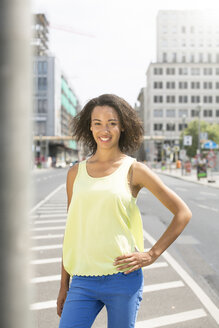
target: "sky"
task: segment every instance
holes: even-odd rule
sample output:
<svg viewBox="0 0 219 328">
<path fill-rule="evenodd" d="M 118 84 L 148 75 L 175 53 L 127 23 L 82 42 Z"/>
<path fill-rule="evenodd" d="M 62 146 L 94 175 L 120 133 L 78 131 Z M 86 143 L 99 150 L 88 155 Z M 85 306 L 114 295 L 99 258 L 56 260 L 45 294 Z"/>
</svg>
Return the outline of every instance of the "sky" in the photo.
<svg viewBox="0 0 219 328">
<path fill-rule="evenodd" d="M 136 102 L 141 88 L 146 86 L 146 72 L 150 63 L 156 61 L 156 18 L 159 10 L 212 10 L 219 13 L 219 0 L 154 0 L 150 1 L 144 0 L 31 0 L 32 13 L 45 13 L 50 23 L 49 46 L 51 54 L 58 58 L 63 72 L 79 99 L 82 106 L 89 100 L 104 93 L 113 93 L 126 99 L 133 107 Z M 70 29 L 71 33 L 66 31 Z"/>
</svg>

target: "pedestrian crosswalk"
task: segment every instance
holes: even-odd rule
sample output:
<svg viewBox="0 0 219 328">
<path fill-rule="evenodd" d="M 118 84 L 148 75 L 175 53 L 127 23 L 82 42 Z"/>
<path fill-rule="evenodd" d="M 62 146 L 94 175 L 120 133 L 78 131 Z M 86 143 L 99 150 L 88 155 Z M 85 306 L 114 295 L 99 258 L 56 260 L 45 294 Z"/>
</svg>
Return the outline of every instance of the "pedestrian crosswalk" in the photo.
<svg viewBox="0 0 219 328">
<path fill-rule="evenodd" d="M 200 328 L 204 327 L 213 328 L 218 326 L 219 322 L 219 317 L 218 310 L 214 304 L 188 274 L 166 251 L 155 263 L 143 269 L 145 286 L 144 284 L 143 297 L 136 324 L 136 328 L 153 328 L 157 327 L 188 328 L 195 327 Z M 56 314 L 56 300 L 59 289 L 62 257 L 62 243 L 64 234 L 66 215 L 66 198 L 64 185 L 54 191 L 32 211 L 31 218 L 32 248 L 31 246 L 32 256 L 30 262 L 33 274 L 31 280 L 31 284 L 34 288 L 33 298 L 31 306 L 32 313 L 36 328 L 44 328 L 48 327 L 44 321 L 46 314 L 52 321 L 49 326 L 58 327 L 59 318 Z M 102 310 L 96 319 L 92 327 L 95 328 L 102 328 L 107 327 L 106 310 Z M 144 232 L 145 244 L 145 249 L 148 249 L 155 242 L 151 236 Z"/>
</svg>

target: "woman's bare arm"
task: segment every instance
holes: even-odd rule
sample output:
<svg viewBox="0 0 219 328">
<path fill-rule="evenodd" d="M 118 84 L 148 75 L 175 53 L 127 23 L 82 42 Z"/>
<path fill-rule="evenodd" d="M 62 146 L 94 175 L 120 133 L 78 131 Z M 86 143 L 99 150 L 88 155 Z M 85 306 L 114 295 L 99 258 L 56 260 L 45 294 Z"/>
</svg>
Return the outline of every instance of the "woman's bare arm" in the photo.
<svg viewBox="0 0 219 328">
<path fill-rule="evenodd" d="M 63 264 L 63 260 L 62 262 L 61 273 L 61 277 L 60 288 L 57 300 L 57 313 L 60 317 L 62 312 L 62 311 L 69 287 L 70 276 L 65 270 Z M 67 211 L 68 209 L 71 201 L 73 189 L 73 186 L 78 169 L 78 164 L 76 164 L 71 168 L 69 170 L 67 176 L 66 186 L 67 198 Z"/>
<path fill-rule="evenodd" d="M 127 274 L 141 267 L 149 265 L 153 263 L 174 241 L 181 233 L 191 218 L 192 214 L 190 210 L 183 200 L 174 192 L 166 186 L 156 174 L 150 169 L 142 163 L 136 162 L 133 166 L 133 173 L 132 182 L 133 186 L 139 190 L 144 187 L 151 191 L 158 200 L 167 208 L 174 214 L 173 218 L 170 224 L 166 230 L 157 242 L 153 246 L 148 252 L 138 253 L 134 253 L 122 256 L 115 259 L 115 265 L 118 266 L 118 269 L 123 269 L 128 268 L 131 266 L 135 266 L 130 270 L 126 271 Z"/>
</svg>

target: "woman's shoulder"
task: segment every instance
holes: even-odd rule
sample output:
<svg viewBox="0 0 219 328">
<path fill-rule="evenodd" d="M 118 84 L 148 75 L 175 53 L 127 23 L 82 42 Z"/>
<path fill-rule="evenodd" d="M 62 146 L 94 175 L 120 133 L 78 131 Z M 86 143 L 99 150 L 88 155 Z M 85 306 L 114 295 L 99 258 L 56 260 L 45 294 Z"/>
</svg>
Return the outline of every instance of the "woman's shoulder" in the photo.
<svg viewBox="0 0 219 328">
<path fill-rule="evenodd" d="M 67 180 L 73 180 L 75 179 L 78 172 L 79 167 L 80 163 L 78 163 L 74 164 L 71 168 L 69 168 L 67 175 Z"/>
</svg>

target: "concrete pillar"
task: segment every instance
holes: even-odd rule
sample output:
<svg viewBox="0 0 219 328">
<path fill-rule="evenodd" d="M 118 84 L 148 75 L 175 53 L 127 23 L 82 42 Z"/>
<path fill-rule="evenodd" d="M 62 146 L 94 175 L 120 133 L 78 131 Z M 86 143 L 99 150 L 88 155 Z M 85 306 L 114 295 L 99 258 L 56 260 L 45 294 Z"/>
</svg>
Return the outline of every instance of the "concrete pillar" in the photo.
<svg viewBox="0 0 219 328">
<path fill-rule="evenodd" d="M 31 92 L 32 79 L 30 77 L 31 62 L 30 51 L 31 18 L 30 9 L 30 4 L 28 0 L 1 0 L 0 5 L 0 122 L 0 150 L 1 154 L 0 161 L 0 278 L 0 313 L 1 327 L 14 328 L 31 328 L 29 316 L 29 264 L 28 251 L 29 227 L 28 214 L 30 203 L 30 179 L 31 157 L 31 135 L 30 130 Z"/>
</svg>

